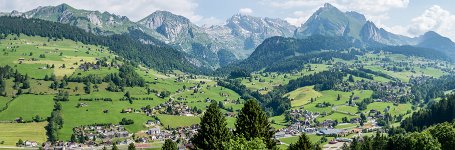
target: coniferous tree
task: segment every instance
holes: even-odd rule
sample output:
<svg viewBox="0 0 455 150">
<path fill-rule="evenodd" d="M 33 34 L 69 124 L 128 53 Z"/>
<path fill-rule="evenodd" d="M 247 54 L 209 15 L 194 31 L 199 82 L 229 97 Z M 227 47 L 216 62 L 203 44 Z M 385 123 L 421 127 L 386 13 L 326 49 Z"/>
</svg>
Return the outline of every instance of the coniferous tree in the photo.
<svg viewBox="0 0 455 150">
<path fill-rule="evenodd" d="M 348 80 L 350 82 L 354 82 L 354 79 L 352 75 L 349 75 Z"/>
<path fill-rule="evenodd" d="M 436 139 L 438 140 L 441 145 L 441 148 L 444 150 L 448 150 L 453 149 L 453 147 L 455 144 L 455 130 L 454 123 L 449 123 L 445 122 L 432 127 L 428 128 L 429 133 Z"/>
<path fill-rule="evenodd" d="M 128 150 L 136 150 L 136 148 L 134 144 L 135 143 L 130 143 L 128 146 Z"/>
<path fill-rule="evenodd" d="M 313 145 L 306 134 L 304 133 L 299 136 L 299 141 L 298 139 L 297 143 L 291 144 L 289 145 L 288 150 L 310 150 L 314 149 L 314 146 Z"/>
<path fill-rule="evenodd" d="M 262 139 L 258 138 L 256 138 L 252 140 L 249 141 L 242 137 L 236 137 L 234 138 L 229 140 L 229 142 L 225 142 L 223 143 L 225 150 L 262 150 L 267 148 L 267 147 Z"/>
<path fill-rule="evenodd" d="M 237 121 L 235 125 L 236 126 L 235 135 L 244 137 L 248 140 L 251 140 L 255 138 L 263 138 L 263 139 L 266 144 L 268 148 L 273 148 L 276 144 L 272 138 L 274 134 L 274 130 L 270 125 L 269 120 L 268 122 L 267 116 L 256 101 L 257 100 L 248 100 L 244 105 L 244 106 L 240 112 L 237 117 Z"/>
<path fill-rule="evenodd" d="M 373 137 L 372 142 L 372 146 L 374 149 L 381 150 L 385 150 L 387 146 L 387 137 L 382 135 L 380 132 L 377 132 L 375 136 Z"/>
<path fill-rule="evenodd" d="M 176 143 L 169 139 L 166 139 L 164 145 L 162 146 L 162 150 L 177 150 L 178 148 Z"/>
<path fill-rule="evenodd" d="M 116 144 L 114 143 L 113 142 L 112 150 L 119 150 Z"/>
<path fill-rule="evenodd" d="M 197 134 L 193 137 L 192 142 L 197 148 L 204 149 L 224 149 L 223 144 L 223 142 L 228 142 L 231 137 L 231 133 L 227 127 L 225 126 L 227 125 L 225 117 L 222 113 L 220 109 L 218 107 L 216 101 L 213 101 L 206 111 L 204 115 L 201 119 L 200 128 Z"/>
</svg>

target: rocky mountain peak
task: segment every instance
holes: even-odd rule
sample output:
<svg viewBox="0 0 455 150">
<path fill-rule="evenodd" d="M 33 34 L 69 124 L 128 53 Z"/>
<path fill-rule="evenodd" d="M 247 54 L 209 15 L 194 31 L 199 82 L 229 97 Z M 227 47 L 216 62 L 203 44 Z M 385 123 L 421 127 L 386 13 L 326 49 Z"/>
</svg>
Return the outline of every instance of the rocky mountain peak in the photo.
<svg viewBox="0 0 455 150">
<path fill-rule="evenodd" d="M 65 11 L 66 10 L 72 10 L 76 9 L 74 8 L 69 5 L 65 3 L 63 3 L 54 7 L 56 8 L 61 12 Z"/>
<path fill-rule="evenodd" d="M 155 12 L 143 19 L 138 22 L 140 23 L 144 23 L 146 22 L 153 23 L 151 27 L 150 25 L 149 27 L 154 28 L 156 28 L 166 23 L 183 24 L 189 24 L 191 23 L 189 19 L 185 17 L 178 15 L 176 15 L 170 12 L 166 11 L 155 11 Z"/>
<path fill-rule="evenodd" d="M 342 36 L 347 34 L 351 36 L 355 36 L 363 24 L 364 22 L 359 21 L 354 18 L 347 15 L 335 7 L 328 3 L 326 3 L 323 7 L 319 8 L 302 26 L 295 31 L 295 37 L 300 38 L 304 38 L 312 35 L 335 36 Z M 359 29 L 354 29 L 358 27 Z"/>
<path fill-rule="evenodd" d="M 337 9 L 337 8 L 333 6 L 333 5 L 329 3 L 325 3 L 323 7 L 321 8 L 326 9 Z"/>
<path fill-rule="evenodd" d="M 419 42 L 417 45 L 418 46 L 428 48 L 433 48 L 447 53 L 454 54 L 455 54 L 455 44 L 452 40 L 437 33 L 433 31 L 429 31 L 418 37 L 417 38 Z"/>
<path fill-rule="evenodd" d="M 361 22 L 366 22 L 367 20 L 365 16 L 364 15 L 354 11 L 349 11 L 345 13 L 347 15 L 352 17 Z"/>
</svg>

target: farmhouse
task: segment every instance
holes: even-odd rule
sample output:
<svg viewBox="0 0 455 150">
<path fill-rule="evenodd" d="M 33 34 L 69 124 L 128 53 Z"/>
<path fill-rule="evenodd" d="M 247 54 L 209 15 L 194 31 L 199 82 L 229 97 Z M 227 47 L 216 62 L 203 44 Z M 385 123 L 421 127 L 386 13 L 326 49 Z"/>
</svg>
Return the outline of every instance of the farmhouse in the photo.
<svg viewBox="0 0 455 150">
<path fill-rule="evenodd" d="M 19 64 L 22 64 L 25 59 L 26 58 L 19 58 L 18 60 Z"/>
<path fill-rule="evenodd" d="M 157 127 L 149 129 L 146 133 L 149 135 L 157 135 L 161 133 L 161 131 L 159 127 Z"/>
<path fill-rule="evenodd" d="M 37 142 L 33 141 L 25 141 L 24 143 L 25 147 L 37 147 L 38 146 Z"/>
</svg>

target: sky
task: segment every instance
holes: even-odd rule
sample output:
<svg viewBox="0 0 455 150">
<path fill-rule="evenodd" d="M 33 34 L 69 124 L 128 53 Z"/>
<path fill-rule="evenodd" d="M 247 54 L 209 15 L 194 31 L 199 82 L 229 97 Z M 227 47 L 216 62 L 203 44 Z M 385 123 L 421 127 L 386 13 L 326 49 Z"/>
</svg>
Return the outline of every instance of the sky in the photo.
<svg viewBox="0 0 455 150">
<path fill-rule="evenodd" d="M 296 26 L 303 24 L 315 11 L 326 3 L 330 3 L 336 7 L 343 11 L 356 11 L 365 15 L 368 20 L 372 21 L 378 26 L 394 33 L 413 37 L 418 36 L 430 30 L 450 38 L 455 41 L 455 1 L 451 0 L 0 0 L 0 12 L 9 12 L 13 10 L 17 10 L 22 12 L 30 10 L 40 6 L 53 6 L 65 3 L 79 9 L 106 11 L 119 15 L 126 16 L 133 21 L 137 21 L 147 16 L 157 10 L 164 10 L 187 17 L 193 22 L 199 25 L 221 25 L 225 23 L 225 20 L 238 13 L 260 17 L 281 18 Z"/>
</svg>

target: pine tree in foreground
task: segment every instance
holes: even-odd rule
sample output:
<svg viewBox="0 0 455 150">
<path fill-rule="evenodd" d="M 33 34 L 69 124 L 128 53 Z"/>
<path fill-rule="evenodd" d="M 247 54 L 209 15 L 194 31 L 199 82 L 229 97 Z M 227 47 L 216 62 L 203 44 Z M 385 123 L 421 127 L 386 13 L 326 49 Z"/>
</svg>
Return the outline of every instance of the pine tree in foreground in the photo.
<svg viewBox="0 0 455 150">
<path fill-rule="evenodd" d="M 304 133 L 300 135 L 298 141 L 296 143 L 292 144 L 289 145 L 288 150 L 312 150 L 314 147 L 310 140 L 309 141 L 309 137 Z"/>
<path fill-rule="evenodd" d="M 112 150 L 119 150 L 116 144 L 114 143 L 113 142 Z"/>
<path fill-rule="evenodd" d="M 191 140 L 195 147 L 199 149 L 211 150 L 214 149 L 224 149 L 223 142 L 228 142 L 231 137 L 231 133 L 227 127 L 226 119 L 219 108 L 218 109 L 218 104 L 214 101 L 208 108 L 205 113 L 201 119 L 200 125 L 200 129 L 198 130 L 196 135 Z"/>
<path fill-rule="evenodd" d="M 266 115 L 259 105 L 255 100 L 248 100 L 244 105 L 244 106 L 238 115 L 236 125 L 235 135 L 246 138 L 247 140 L 251 140 L 257 138 L 263 138 L 264 142 L 266 143 L 267 147 L 271 149 L 271 148 L 275 147 L 276 143 L 272 138 L 275 132 L 273 128 L 271 127 Z"/>
<path fill-rule="evenodd" d="M 135 143 L 130 143 L 128 146 L 128 150 L 136 150 L 136 148 L 134 144 Z"/>
</svg>

